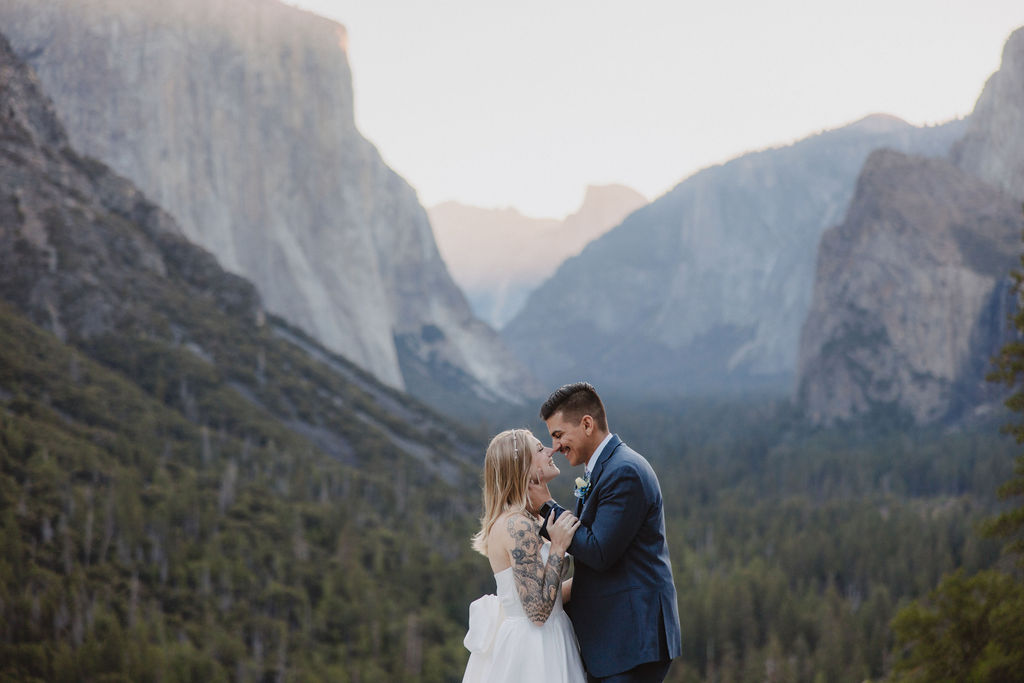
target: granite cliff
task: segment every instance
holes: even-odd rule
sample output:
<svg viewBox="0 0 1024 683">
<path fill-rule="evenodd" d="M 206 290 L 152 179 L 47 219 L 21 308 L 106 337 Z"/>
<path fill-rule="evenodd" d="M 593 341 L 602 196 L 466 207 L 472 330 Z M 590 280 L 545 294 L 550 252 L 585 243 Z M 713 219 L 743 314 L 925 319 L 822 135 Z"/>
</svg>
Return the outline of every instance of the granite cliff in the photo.
<svg viewBox="0 0 1024 683">
<path fill-rule="evenodd" d="M 1007 315 L 1014 305 L 1008 275 L 1020 250 L 1021 205 L 1003 191 L 961 171 L 945 160 L 914 157 L 886 150 L 874 153 L 865 164 L 845 220 L 822 236 L 813 304 L 802 332 L 798 399 L 811 422 L 826 425 L 863 418 L 897 418 L 920 425 L 957 417 L 997 394 L 984 380 L 988 360 L 1010 337 Z"/>
<path fill-rule="evenodd" d="M 251 279 L 268 307 L 388 384 L 434 400 L 516 400 L 533 388 L 529 375 L 505 348 L 496 333 L 474 316 L 438 253 L 427 217 L 412 188 L 383 163 L 376 149 L 356 130 L 344 27 L 274 0 L 171 0 L 155 3 L 134 0 L 56 1 L 6 0 L 0 4 L 0 20 L 17 53 L 33 66 L 66 126 L 72 145 L 128 178 L 173 216 L 186 237 L 210 250 L 227 270 Z"/>
<path fill-rule="evenodd" d="M 852 195 L 858 171 L 871 150 L 886 147 L 941 156 L 962 133 L 962 122 L 921 130 L 892 117 L 873 116 L 843 128 L 815 135 L 788 146 L 747 154 L 722 165 L 700 171 L 657 200 L 639 210 L 560 267 L 553 277 L 535 290 L 519 315 L 503 329 L 503 336 L 540 377 L 550 384 L 584 377 L 607 389 L 643 395 L 713 393 L 740 389 L 790 393 L 796 370 L 800 331 L 811 302 L 817 244 L 822 233 L 840 219 Z"/>
<path fill-rule="evenodd" d="M 1009 38 L 1004 47 L 1000 69 L 987 81 L 971 115 L 966 133 L 954 146 L 950 158 L 958 167 L 1000 188 L 1014 196 L 1024 199 L 1024 124 L 1024 29 L 1018 29 Z"/>
<path fill-rule="evenodd" d="M 432 207 L 428 211 L 440 251 L 453 277 L 466 294 L 475 313 L 498 330 L 519 312 L 530 293 L 566 259 L 579 253 L 584 246 L 621 222 L 628 214 L 646 204 L 647 200 L 635 190 L 621 185 L 588 186 L 580 209 L 561 220 L 525 216 L 514 209 L 486 209 L 448 202 Z"/>
<path fill-rule="evenodd" d="M 74 151 L 51 103 L 42 95 L 38 79 L 14 54 L 5 38 L 0 34 L 0 297 L 27 319 L 79 353 L 119 373 L 193 423 L 216 425 L 227 433 L 238 426 L 225 417 L 241 404 L 263 424 L 274 424 L 339 461 L 367 465 L 373 450 L 421 460 L 426 476 L 459 477 L 469 465 L 471 445 L 457 442 L 458 429 L 347 361 L 334 355 L 282 320 L 266 313 L 256 289 L 249 281 L 222 269 L 210 252 L 189 242 L 170 215 L 127 180 L 99 162 Z M 1 386 L 0 395 L 10 398 L 17 387 Z M 4 373 L 0 382 L 8 382 L 13 375 Z M 359 443 L 373 443 L 375 448 L 360 448 Z"/>
<path fill-rule="evenodd" d="M 479 458 L 484 444 L 417 401 L 385 385 L 263 309 L 254 285 L 222 269 L 210 253 L 186 240 L 171 217 L 123 177 L 73 149 L 37 81 L 0 34 L 0 487 L 4 522 L 0 526 L 4 571 L 0 573 L 3 678 L 11 680 L 174 680 L 185 670 L 189 679 L 446 680 L 438 672 L 466 628 L 460 614 L 421 616 L 424 595 L 445 595 L 456 606 L 475 598 L 480 558 L 467 546 L 478 509 Z M 404 616 L 391 628 L 374 621 L 383 611 Z M 421 657 L 409 665 L 409 632 Z M 414 618 L 432 626 L 409 630 Z"/>
<path fill-rule="evenodd" d="M 813 305 L 802 330 L 797 401 L 813 423 L 826 425 L 883 416 L 920 425 L 958 419 L 986 409 L 1002 395 L 1000 388 L 986 385 L 990 357 L 1013 335 L 1007 317 L 1014 305 L 1009 274 L 1020 255 L 1024 185 L 1024 30 L 1017 30 L 1006 44 L 1000 70 L 989 79 L 972 113 L 964 136 L 954 144 L 947 160 L 927 160 L 889 152 L 873 154 L 861 172 L 856 195 L 843 221 L 821 238 Z"/>
</svg>

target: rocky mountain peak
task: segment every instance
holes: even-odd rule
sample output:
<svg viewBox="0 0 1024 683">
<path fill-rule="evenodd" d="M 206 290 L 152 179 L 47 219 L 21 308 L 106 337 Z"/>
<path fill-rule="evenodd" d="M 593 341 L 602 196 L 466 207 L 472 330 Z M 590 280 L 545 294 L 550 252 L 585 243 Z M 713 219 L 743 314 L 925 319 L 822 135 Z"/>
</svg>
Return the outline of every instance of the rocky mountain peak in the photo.
<svg viewBox="0 0 1024 683">
<path fill-rule="evenodd" d="M 867 116 L 853 123 L 849 124 L 848 129 L 869 133 L 880 133 L 891 132 L 902 129 L 910 128 L 912 126 L 902 119 L 893 115 L 882 113 L 875 113 Z"/>
<path fill-rule="evenodd" d="M 620 223 L 628 214 L 647 203 L 646 198 L 637 191 L 621 185 L 593 185 L 587 187 L 583 201 L 579 209 L 563 219 L 529 217 L 513 208 L 488 209 L 447 202 L 431 208 L 429 214 L 439 247 L 453 276 L 466 293 L 476 313 L 498 329 L 517 313 L 528 295 L 566 259 L 578 253 L 587 244 Z"/>
<path fill-rule="evenodd" d="M 1008 338 L 1006 315 L 1011 301 L 1008 273 L 1019 250 L 1020 208 L 1009 195 L 961 171 L 946 160 L 921 158 L 883 149 L 870 155 L 862 171 L 844 221 L 824 234 L 819 250 L 814 299 L 801 336 L 798 400 L 814 423 L 828 424 L 866 417 L 903 416 L 920 425 L 952 417 L 981 401 L 992 388 L 984 386 L 984 363 Z"/>
<path fill-rule="evenodd" d="M 111 166 L 168 211 L 190 240 L 209 249 L 228 270 L 254 281 L 269 311 L 280 315 L 391 386 L 421 392 L 421 397 L 440 402 L 458 396 L 487 400 L 519 400 L 536 389 L 528 372 L 505 348 L 495 332 L 476 319 L 439 255 L 427 217 L 412 188 L 383 163 L 376 149 L 355 129 L 345 30 L 338 24 L 274 0 L 171 0 L 167 2 L 51 0 L 7 0 L 0 4 L 0 20 L 16 52 L 32 66 L 68 131 L 73 146 Z"/>
<path fill-rule="evenodd" d="M 9 42 L 4 36 L 0 34 L 0 85 L 3 89 L 3 109 L 0 113 L 6 120 L 6 127 L 13 136 L 19 131 L 28 143 L 38 147 L 44 146 L 61 147 L 67 145 L 67 136 L 63 126 L 59 121 L 51 102 L 39 96 L 40 84 L 34 72 L 24 69 L 14 54 Z"/>
<path fill-rule="evenodd" d="M 621 211 L 621 206 L 633 204 L 637 209 L 648 201 L 644 195 L 630 187 L 620 184 L 612 184 L 602 185 L 588 185 L 585 190 L 583 200 L 578 210 L 572 215 L 586 215 L 599 212 L 603 210 L 610 210 Z"/>
<path fill-rule="evenodd" d="M 889 117 L 871 117 L 848 126 L 814 135 L 787 146 L 747 154 L 694 174 L 565 261 L 550 281 L 536 289 L 519 315 L 502 329 L 504 338 L 548 385 L 585 377 L 611 390 L 643 396 L 755 391 L 790 392 L 797 364 L 800 330 L 810 305 L 817 245 L 822 232 L 840 220 L 853 192 L 858 172 L 871 151 L 883 146 L 925 154 L 945 155 L 951 142 L 962 134 L 961 123 L 921 130 Z M 561 323 L 554 330 L 549 322 L 555 318 Z"/>
<path fill-rule="evenodd" d="M 560 235 L 553 246 L 558 254 L 564 254 L 561 260 L 577 254 L 588 244 L 619 224 L 631 213 L 648 203 L 647 198 L 636 190 L 619 184 L 589 185 L 586 189 L 583 201 L 579 209 L 565 218 L 559 231 Z M 543 275 L 548 276 L 555 271 L 553 267 Z"/>
<path fill-rule="evenodd" d="M 926 159 L 882 151 L 872 154 L 862 169 L 855 194 L 843 221 L 824 235 L 820 243 L 813 304 L 802 331 L 797 399 L 813 422 L 825 425 L 868 417 L 890 419 L 894 416 L 920 425 L 961 418 L 985 409 L 1001 397 L 1001 390 L 985 383 L 990 358 L 1012 335 L 1007 318 L 1014 304 L 1009 271 L 1018 265 L 1022 220 L 1019 201 L 1024 195 L 1024 29 L 1018 29 L 1007 40 L 1000 69 L 989 78 L 961 137 L 953 145 L 947 159 Z"/>
<path fill-rule="evenodd" d="M 1024 138 L 1021 134 L 1024 129 L 1024 27 L 1012 33 L 1004 47 L 1000 69 L 989 78 L 976 104 L 965 136 L 952 148 L 952 159 L 957 166 L 1003 189 L 1015 197 L 1024 198 Z"/>
</svg>

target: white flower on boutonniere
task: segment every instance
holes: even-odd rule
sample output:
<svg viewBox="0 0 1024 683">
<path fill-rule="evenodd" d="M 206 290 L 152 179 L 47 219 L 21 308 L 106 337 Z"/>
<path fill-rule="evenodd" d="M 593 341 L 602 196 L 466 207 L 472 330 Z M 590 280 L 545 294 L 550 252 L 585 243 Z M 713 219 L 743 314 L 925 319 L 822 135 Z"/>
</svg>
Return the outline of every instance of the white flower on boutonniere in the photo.
<svg viewBox="0 0 1024 683">
<path fill-rule="evenodd" d="M 578 477 L 575 480 L 575 485 L 576 487 L 573 493 L 576 498 L 585 499 L 589 491 L 590 485 L 590 478 Z"/>
</svg>

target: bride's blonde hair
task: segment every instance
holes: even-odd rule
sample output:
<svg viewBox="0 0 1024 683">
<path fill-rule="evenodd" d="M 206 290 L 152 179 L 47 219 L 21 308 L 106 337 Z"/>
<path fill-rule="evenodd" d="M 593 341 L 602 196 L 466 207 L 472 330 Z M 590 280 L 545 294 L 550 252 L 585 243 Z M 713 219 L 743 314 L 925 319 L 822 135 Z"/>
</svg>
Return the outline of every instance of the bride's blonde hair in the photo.
<svg viewBox="0 0 1024 683">
<path fill-rule="evenodd" d="M 526 511 L 528 504 L 528 484 L 532 463 L 532 455 L 528 439 L 535 438 L 528 429 L 510 429 L 502 432 L 493 437 L 486 451 L 484 463 L 483 486 L 483 514 L 480 519 L 480 529 L 472 538 L 472 548 L 487 557 L 487 541 L 490 531 L 498 517 L 508 510 Z"/>
</svg>

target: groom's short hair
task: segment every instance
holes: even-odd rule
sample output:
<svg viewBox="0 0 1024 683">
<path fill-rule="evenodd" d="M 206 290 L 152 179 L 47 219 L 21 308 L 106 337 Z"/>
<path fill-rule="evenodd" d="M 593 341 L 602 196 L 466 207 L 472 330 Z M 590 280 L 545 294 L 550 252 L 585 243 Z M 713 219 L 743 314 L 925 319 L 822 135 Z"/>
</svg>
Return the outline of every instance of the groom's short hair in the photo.
<svg viewBox="0 0 1024 683">
<path fill-rule="evenodd" d="M 543 404 L 540 411 L 540 417 L 545 421 L 560 410 L 566 418 L 575 421 L 581 420 L 584 415 L 590 415 L 602 431 L 608 432 L 608 425 L 604 406 L 594 387 L 589 382 L 577 382 L 564 385 L 553 392 Z"/>
</svg>

